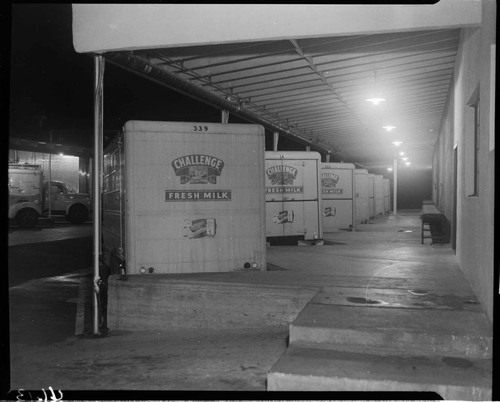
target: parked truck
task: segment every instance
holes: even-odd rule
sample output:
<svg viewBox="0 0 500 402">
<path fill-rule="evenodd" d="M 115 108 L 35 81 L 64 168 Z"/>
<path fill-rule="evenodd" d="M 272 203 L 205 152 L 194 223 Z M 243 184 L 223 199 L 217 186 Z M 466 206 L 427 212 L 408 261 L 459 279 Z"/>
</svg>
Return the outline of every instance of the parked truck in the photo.
<svg viewBox="0 0 500 402">
<path fill-rule="evenodd" d="M 50 180 L 50 192 L 49 189 L 49 181 L 45 181 L 41 165 L 31 164 L 15 164 L 9 163 L 8 176 L 9 203 L 8 218 L 15 219 L 19 226 L 24 227 L 32 227 L 36 225 L 39 217 L 49 215 L 49 204 L 51 214 L 56 215 L 64 215 L 71 223 L 82 223 L 88 220 L 91 212 L 92 203 L 89 194 L 71 192 L 63 181 Z"/>
</svg>

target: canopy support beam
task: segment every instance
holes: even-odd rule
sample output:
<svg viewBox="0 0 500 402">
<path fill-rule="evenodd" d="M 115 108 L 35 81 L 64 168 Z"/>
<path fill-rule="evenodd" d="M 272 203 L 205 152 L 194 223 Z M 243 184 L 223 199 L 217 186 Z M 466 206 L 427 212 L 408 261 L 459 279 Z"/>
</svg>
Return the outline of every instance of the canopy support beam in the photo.
<svg viewBox="0 0 500 402">
<path fill-rule="evenodd" d="M 94 287 L 93 298 L 93 335 L 100 335 L 99 321 L 100 314 L 98 298 L 100 275 L 99 269 L 100 265 L 101 243 L 101 200 L 102 178 L 103 146 L 103 91 L 104 59 L 101 55 L 94 56 L 94 140 L 93 175 L 93 267 L 94 279 L 93 283 Z"/>
</svg>

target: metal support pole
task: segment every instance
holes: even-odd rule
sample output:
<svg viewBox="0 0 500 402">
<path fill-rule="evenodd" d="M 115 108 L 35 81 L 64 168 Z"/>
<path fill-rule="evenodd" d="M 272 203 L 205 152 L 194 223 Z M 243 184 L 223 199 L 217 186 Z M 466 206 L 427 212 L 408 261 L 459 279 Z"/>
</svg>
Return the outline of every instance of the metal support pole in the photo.
<svg viewBox="0 0 500 402">
<path fill-rule="evenodd" d="M 351 189 L 352 187 L 352 231 L 356 231 L 356 193 L 355 188 L 356 190 L 355 183 L 355 179 L 356 181 L 355 174 L 355 169 L 353 169 L 352 172 Z M 330 154 L 329 152 L 327 156 L 331 155 Z"/>
<path fill-rule="evenodd" d="M 310 146 L 306 146 L 306 152 L 310 152 L 311 151 L 311 147 Z"/>
<path fill-rule="evenodd" d="M 45 201 L 45 196 L 47 196 L 48 216 L 50 220 L 52 217 L 51 208 L 52 210 L 51 201 L 51 186 L 52 172 L 51 174 L 52 166 L 52 152 L 54 149 L 52 133 L 52 129 L 49 132 L 49 165 L 47 193 L 43 194 L 43 186 L 42 188 L 42 192 L 44 197 L 43 201 Z M 42 187 L 44 183 L 42 181 Z"/>
<path fill-rule="evenodd" d="M 51 199 L 51 181 L 52 177 L 51 173 L 52 165 L 52 152 L 51 154 L 52 149 L 52 145 L 51 143 L 51 148 L 49 152 L 49 168 L 47 192 L 46 195 L 47 195 L 48 203 L 47 201 L 48 207 L 48 216 L 50 220 L 52 217 L 51 208 L 52 210 Z M 43 194 L 43 189 L 42 192 Z"/>
<path fill-rule="evenodd" d="M 274 132 L 273 135 L 273 151 L 277 151 L 278 149 L 279 133 L 280 132 Z"/>
<path fill-rule="evenodd" d="M 393 173 L 393 215 L 397 215 L 397 174 L 398 160 L 394 158 Z"/>
<path fill-rule="evenodd" d="M 332 154 L 328 153 L 326 155 L 326 160 L 325 158 L 326 163 L 330 163 L 330 155 Z"/>
<path fill-rule="evenodd" d="M 99 269 L 101 245 L 101 195 L 103 147 L 103 88 L 104 60 L 101 55 L 94 56 L 94 70 L 95 74 L 94 81 L 94 139 L 93 200 L 93 253 L 94 289 L 95 290 L 100 278 Z M 93 334 L 100 334 L 99 325 L 99 316 L 98 293 L 94 291 L 93 304 Z"/>
</svg>

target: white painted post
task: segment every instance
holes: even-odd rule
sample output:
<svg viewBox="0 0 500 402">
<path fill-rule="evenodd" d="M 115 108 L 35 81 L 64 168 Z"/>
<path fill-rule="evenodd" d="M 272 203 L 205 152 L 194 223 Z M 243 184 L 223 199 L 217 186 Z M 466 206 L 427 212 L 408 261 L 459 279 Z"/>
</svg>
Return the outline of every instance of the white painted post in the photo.
<svg viewBox="0 0 500 402">
<path fill-rule="evenodd" d="M 222 109 L 221 112 L 221 120 L 222 124 L 228 124 L 229 116 L 229 112 L 228 110 Z"/>
<path fill-rule="evenodd" d="M 273 139 L 273 151 L 275 151 L 275 153 L 278 149 L 279 133 L 280 132 L 274 132 Z"/>
<path fill-rule="evenodd" d="M 51 152 L 53 148 L 52 143 L 52 139 L 50 139 L 50 143 L 49 158 L 49 162 L 48 183 L 47 194 L 48 202 L 48 216 L 50 220 L 52 218 L 51 209 L 51 181 L 52 175 L 51 177 L 52 161 L 52 154 Z M 41 190 L 43 195 L 43 180 L 42 182 L 42 188 Z M 44 198 L 42 202 L 45 201 Z"/>
<path fill-rule="evenodd" d="M 94 79 L 94 147 L 93 192 L 93 262 L 94 280 L 93 285 L 95 286 L 100 278 L 99 273 L 99 263 L 101 247 L 101 184 L 103 151 L 102 147 L 103 137 L 103 87 L 104 61 L 101 55 L 94 56 L 94 70 L 95 74 Z M 93 305 L 93 333 L 97 335 L 100 334 L 99 327 L 99 311 L 97 294 L 94 290 Z"/>
<path fill-rule="evenodd" d="M 393 175 L 393 215 L 397 215 L 397 172 L 398 160 L 394 158 Z"/>
</svg>

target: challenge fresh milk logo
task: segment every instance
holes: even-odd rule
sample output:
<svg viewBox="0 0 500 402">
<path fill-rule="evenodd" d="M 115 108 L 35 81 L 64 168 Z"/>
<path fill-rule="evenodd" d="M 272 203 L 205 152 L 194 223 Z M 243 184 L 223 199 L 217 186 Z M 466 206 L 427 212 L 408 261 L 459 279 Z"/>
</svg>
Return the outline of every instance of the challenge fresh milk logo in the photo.
<svg viewBox="0 0 500 402">
<path fill-rule="evenodd" d="M 180 177 L 180 183 L 183 184 L 206 184 L 204 183 L 216 184 L 217 178 L 221 173 L 225 163 L 220 159 L 212 156 L 199 154 L 193 154 L 180 157 L 176 159 L 171 163 L 176 175 Z"/>
<path fill-rule="evenodd" d="M 331 173 L 321 173 L 321 179 L 322 187 L 327 188 L 335 188 L 339 180 L 339 176 L 337 174 Z"/>
<path fill-rule="evenodd" d="M 286 165 L 276 165 L 270 167 L 266 169 L 266 173 L 270 181 L 272 186 L 266 186 L 266 193 L 303 193 L 303 186 L 293 186 L 294 182 L 297 178 L 298 170 L 294 167 Z"/>
<path fill-rule="evenodd" d="M 180 177 L 180 184 L 217 184 L 217 176 L 220 176 L 224 166 L 224 161 L 218 158 L 209 155 L 197 154 L 192 154 L 179 157 L 172 161 L 172 166 L 176 175 Z M 229 189 L 198 189 L 172 190 L 165 190 L 165 201 L 168 202 L 215 201 L 232 201 L 232 191 Z"/>
<path fill-rule="evenodd" d="M 321 176 L 321 181 L 322 193 L 325 194 L 342 194 L 344 189 L 336 188 L 340 177 L 337 174 L 330 172 L 323 173 L 322 171 Z"/>
<path fill-rule="evenodd" d="M 272 185 L 292 185 L 297 175 L 297 169 L 291 166 L 283 165 L 276 165 L 278 166 L 273 166 L 266 169 L 266 173 Z"/>
</svg>

